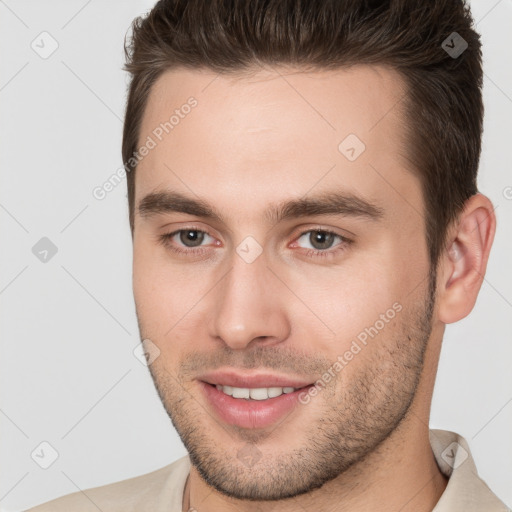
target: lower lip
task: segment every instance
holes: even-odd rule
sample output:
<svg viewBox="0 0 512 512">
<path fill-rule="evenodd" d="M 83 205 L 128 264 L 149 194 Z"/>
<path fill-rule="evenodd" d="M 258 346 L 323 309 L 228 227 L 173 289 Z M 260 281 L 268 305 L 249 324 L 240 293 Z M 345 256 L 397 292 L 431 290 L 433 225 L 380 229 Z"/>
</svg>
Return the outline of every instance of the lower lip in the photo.
<svg viewBox="0 0 512 512">
<path fill-rule="evenodd" d="M 256 400 L 236 399 L 218 390 L 215 386 L 205 382 L 200 381 L 200 384 L 209 403 L 215 412 L 225 423 L 243 428 L 251 429 L 264 428 L 272 425 L 280 419 L 291 412 L 299 403 L 299 395 L 308 390 L 310 386 L 299 389 L 291 393 L 284 393 L 280 396 L 263 400 Z"/>
</svg>

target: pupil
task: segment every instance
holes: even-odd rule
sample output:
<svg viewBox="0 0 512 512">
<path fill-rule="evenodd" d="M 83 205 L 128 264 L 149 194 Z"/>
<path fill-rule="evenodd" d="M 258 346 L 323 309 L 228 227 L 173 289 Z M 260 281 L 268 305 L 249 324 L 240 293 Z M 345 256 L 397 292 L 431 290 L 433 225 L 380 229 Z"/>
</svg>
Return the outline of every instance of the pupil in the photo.
<svg viewBox="0 0 512 512">
<path fill-rule="evenodd" d="M 196 230 L 188 230 L 186 231 L 182 231 L 180 235 L 180 240 L 185 246 L 192 247 L 197 246 L 201 244 L 204 238 L 204 233 L 200 232 Z"/>
<path fill-rule="evenodd" d="M 310 234 L 310 241 L 313 247 L 317 249 L 328 249 L 332 244 L 334 236 L 333 234 L 321 231 L 315 231 Z"/>
</svg>

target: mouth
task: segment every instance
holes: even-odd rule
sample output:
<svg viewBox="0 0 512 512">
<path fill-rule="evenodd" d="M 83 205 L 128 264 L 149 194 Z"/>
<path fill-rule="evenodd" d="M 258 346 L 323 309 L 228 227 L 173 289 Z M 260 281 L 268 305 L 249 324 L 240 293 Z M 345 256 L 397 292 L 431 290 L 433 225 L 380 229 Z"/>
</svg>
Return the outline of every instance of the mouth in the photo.
<svg viewBox="0 0 512 512">
<path fill-rule="evenodd" d="M 252 376 L 231 373 L 227 374 L 204 377 L 198 381 L 203 395 L 213 415 L 223 423 L 248 429 L 262 429 L 267 428 L 295 414 L 295 410 L 300 403 L 299 399 L 302 393 L 306 393 L 315 383 L 306 383 L 284 377 L 264 375 Z"/>
<path fill-rule="evenodd" d="M 256 388 L 238 387 L 216 384 L 215 388 L 226 395 L 236 399 L 241 399 L 257 401 L 266 400 L 279 397 L 284 394 L 289 394 L 309 387 L 309 385 L 297 388 L 291 387 L 260 387 Z"/>
<path fill-rule="evenodd" d="M 206 373 L 198 377 L 199 380 L 215 386 L 219 385 L 227 389 L 229 395 L 231 394 L 229 388 L 238 389 L 275 389 L 279 388 L 283 389 L 285 393 L 290 392 L 290 388 L 296 390 L 312 384 L 315 379 L 303 379 L 282 374 L 260 372 L 260 373 L 251 372 L 251 373 L 237 371 L 231 368 L 227 368 Z"/>
</svg>

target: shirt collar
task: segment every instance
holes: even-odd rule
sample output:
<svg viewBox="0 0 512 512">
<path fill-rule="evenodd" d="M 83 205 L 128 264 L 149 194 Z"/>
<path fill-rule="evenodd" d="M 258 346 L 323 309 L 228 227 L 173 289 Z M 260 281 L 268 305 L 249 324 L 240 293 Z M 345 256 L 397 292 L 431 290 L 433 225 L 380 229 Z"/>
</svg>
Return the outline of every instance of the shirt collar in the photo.
<svg viewBox="0 0 512 512">
<path fill-rule="evenodd" d="M 430 429 L 430 441 L 434 456 L 441 472 L 449 479 L 445 490 L 432 512 L 480 512 L 484 510 L 488 512 L 505 512 L 510 511 L 496 496 L 479 476 L 467 441 L 461 436 L 450 431 Z"/>
</svg>

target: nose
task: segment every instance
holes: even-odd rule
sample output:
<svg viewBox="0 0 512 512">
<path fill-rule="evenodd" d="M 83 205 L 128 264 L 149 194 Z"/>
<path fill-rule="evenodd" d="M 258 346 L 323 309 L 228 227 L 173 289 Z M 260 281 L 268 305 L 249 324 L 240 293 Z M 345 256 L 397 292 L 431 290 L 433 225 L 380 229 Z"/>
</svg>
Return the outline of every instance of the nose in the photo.
<svg viewBox="0 0 512 512">
<path fill-rule="evenodd" d="M 256 344 L 263 346 L 278 344 L 287 339 L 290 333 L 290 324 L 286 311 L 286 299 L 279 287 L 279 281 L 268 267 L 263 254 L 250 264 L 237 255 L 233 254 L 231 268 L 214 289 L 211 299 L 214 305 L 209 326 L 211 336 L 221 340 L 232 349 L 243 349 Z"/>
</svg>

